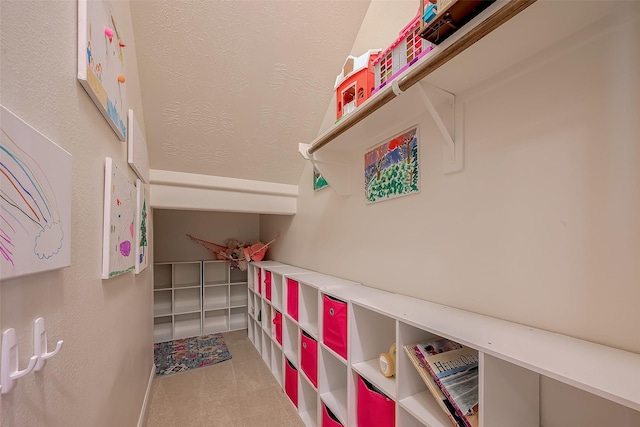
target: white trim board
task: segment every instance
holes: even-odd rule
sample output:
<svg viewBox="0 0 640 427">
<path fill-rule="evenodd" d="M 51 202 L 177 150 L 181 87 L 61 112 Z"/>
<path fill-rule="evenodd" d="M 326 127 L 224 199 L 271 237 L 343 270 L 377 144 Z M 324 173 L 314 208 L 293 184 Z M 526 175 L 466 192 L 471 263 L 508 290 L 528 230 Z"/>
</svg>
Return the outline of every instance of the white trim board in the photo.
<svg viewBox="0 0 640 427">
<path fill-rule="evenodd" d="M 138 422 L 136 427 L 142 427 L 146 424 L 147 412 L 149 404 L 150 394 L 152 386 L 156 371 L 156 364 L 151 364 L 151 370 L 149 379 L 144 398 L 140 413 Z"/>
<path fill-rule="evenodd" d="M 213 211 L 292 215 L 296 213 L 297 203 L 298 187 L 294 185 L 231 178 L 151 169 L 150 174 L 150 204 L 151 208 Z"/>
</svg>

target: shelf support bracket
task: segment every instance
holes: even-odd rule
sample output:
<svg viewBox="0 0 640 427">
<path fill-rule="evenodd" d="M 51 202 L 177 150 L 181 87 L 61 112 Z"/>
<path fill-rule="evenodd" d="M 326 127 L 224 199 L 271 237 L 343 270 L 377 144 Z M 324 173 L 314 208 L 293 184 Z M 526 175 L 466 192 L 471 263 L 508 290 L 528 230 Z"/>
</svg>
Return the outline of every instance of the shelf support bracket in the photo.
<svg viewBox="0 0 640 427">
<path fill-rule="evenodd" d="M 463 167 L 464 146 L 463 133 L 463 104 L 456 101 L 455 95 L 425 82 L 421 81 L 417 86 L 421 98 L 426 107 L 444 138 L 443 157 L 443 172 L 446 174 L 460 171 Z M 444 120 L 436 108 L 429 95 L 431 89 L 437 90 L 438 94 L 446 97 L 448 110 Z"/>
<path fill-rule="evenodd" d="M 308 151 L 312 144 L 299 143 L 299 152 L 305 159 L 310 161 L 318 170 L 328 183 L 331 188 L 339 195 L 343 196 L 347 196 L 351 195 L 351 187 L 350 183 L 351 175 L 350 166 L 344 154 L 325 148 L 321 151 L 317 151 L 310 155 Z"/>
</svg>

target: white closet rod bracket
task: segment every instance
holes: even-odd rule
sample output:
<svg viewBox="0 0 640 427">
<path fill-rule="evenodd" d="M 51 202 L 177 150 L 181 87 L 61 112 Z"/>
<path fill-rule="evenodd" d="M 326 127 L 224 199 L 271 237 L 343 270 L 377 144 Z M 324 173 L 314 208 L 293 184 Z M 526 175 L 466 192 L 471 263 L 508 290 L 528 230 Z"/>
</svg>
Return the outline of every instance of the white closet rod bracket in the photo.
<svg viewBox="0 0 640 427">
<path fill-rule="evenodd" d="M 392 86 L 392 90 L 396 96 L 398 96 L 404 92 L 402 89 L 400 89 L 398 80 L 396 78 L 394 81 L 393 79 L 391 86 Z"/>
<path fill-rule="evenodd" d="M 456 101 L 456 95 L 422 81 L 416 86 L 422 100 L 437 126 L 444 139 L 443 156 L 443 173 L 450 173 L 457 172 L 463 169 L 464 140 L 463 139 L 463 112 L 462 103 Z M 451 114 L 447 114 L 444 119 L 437 110 L 429 95 L 428 89 L 436 89 L 439 94 L 444 96 L 447 100 Z"/>
<path fill-rule="evenodd" d="M 299 143 L 299 152 L 305 159 L 310 161 L 318 170 L 333 190 L 338 194 L 342 196 L 349 196 L 351 193 L 350 183 L 351 175 L 350 165 L 348 163 L 348 159 L 346 154 L 325 148 L 321 151 L 317 151 L 312 154 L 309 153 L 310 144 Z"/>
</svg>

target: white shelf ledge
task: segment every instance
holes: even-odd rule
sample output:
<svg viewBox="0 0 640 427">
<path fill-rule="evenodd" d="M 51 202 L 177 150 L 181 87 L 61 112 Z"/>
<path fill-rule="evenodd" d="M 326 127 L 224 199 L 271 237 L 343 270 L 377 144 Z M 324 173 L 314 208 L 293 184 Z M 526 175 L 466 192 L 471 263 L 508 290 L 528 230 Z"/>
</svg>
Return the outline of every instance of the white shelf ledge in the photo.
<svg viewBox="0 0 640 427">
<path fill-rule="evenodd" d="M 630 352 L 515 323 L 398 294 L 383 295 L 351 300 L 356 304 L 384 314 L 405 323 L 446 338 L 452 339 L 489 355 L 612 401 L 640 412 L 640 381 L 629 380 L 640 371 L 640 354 Z"/>
<path fill-rule="evenodd" d="M 186 173 L 151 169 L 150 174 L 150 206 L 154 208 L 251 213 L 292 215 L 296 213 L 298 189 L 296 185 L 256 181 L 215 176 Z"/>
</svg>

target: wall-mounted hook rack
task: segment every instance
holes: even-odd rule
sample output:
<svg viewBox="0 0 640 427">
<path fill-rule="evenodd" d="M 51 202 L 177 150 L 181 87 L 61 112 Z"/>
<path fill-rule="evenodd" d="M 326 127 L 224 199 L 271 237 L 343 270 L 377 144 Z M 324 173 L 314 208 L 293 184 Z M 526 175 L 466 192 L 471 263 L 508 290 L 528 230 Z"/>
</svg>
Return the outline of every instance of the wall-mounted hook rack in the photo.
<svg viewBox="0 0 640 427">
<path fill-rule="evenodd" d="M 2 337 L 1 362 L 0 373 L 0 382 L 2 386 L 0 393 L 5 394 L 9 393 L 13 388 L 17 379 L 27 374 L 33 370 L 38 360 L 38 355 L 33 355 L 30 359 L 27 367 L 22 370 L 18 370 L 18 350 L 15 329 L 9 328 L 3 332 Z"/>
<path fill-rule="evenodd" d="M 59 340 L 56 345 L 56 348 L 51 352 L 47 352 L 47 334 L 45 329 L 44 318 L 40 317 L 34 321 L 34 336 L 33 340 L 34 354 L 39 357 L 34 369 L 34 371 L 40 371 L 45 366 L 46 360 L 56 355 L 61 349 L 63 344 L 63 340 Z"/>
</svg>

